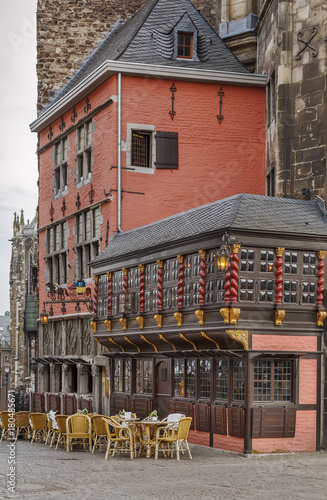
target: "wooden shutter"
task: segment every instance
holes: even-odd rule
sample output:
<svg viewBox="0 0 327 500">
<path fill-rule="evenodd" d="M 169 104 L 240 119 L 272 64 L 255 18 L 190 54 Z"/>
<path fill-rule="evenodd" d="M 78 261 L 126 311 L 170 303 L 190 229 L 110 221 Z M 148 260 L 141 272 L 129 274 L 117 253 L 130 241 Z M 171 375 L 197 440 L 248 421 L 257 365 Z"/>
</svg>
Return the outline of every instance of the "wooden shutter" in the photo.
<svg viewBox="0 0 327 500">
<path fill-rule="evenodd" d="M 156 169 L 178 169 L 178 133 L 172 132 L 162 132 L 158 131 L 156 134 Z"/>
<path fill-rule="evenodd" d="M 228 407 L 228 431 L 229 435 L 243 438 L 244 436 L 244 412 L 243 408 L 232 407 Z"/>
<path fill-rule="evenodd" d="M 153 401 L 151 398 L 145 397 L 131 397 L 130 400 L 130 411 L 135 412 L 137 416 L 138 417 L 142 418 L 146 418 L 151 412 L 153 408 Z"/>
<path fill-rule="evenodd" d="M 110 415 L 114 415 L 118 413 L 122 410 L 125 409 L 123 410 L 130 411 L 128 410 L 135 411 L 129 407 L 129 398 L 127 395 L 123 394 L 112 394 L 110 398 Z"/>
<path fill-rule="evenodd" d="M 254 408 L 252 412 L 252 437 L 257 438 L 261 437 L 266 438 L 276 438 L 285 437 L 292 438 L 295 436 L 296 416 L 296 408 L 282 408 Z"/>
<path fill-rule="evenodd" d="M 196 430 L 203 432 L 209 432 L 210 430 L 210 409 L 209 405 L 202 403 L 196 403 L 195 406 L 195 414 L 196 426 Z"/>
<path fill-rule="evenodd" d="M 189 402 L 170 400 L 170 411 L 173 413 L 180 413 L 185 414 L 186 417 L 192 417 L 191 430 L 194 430 L 194 418 L 193 403 Z"/>
<path fill-rule="evenodd" d="M 45 411 L 44 404 L 44 395 L 40 393 L 35 393 L 34 400 L 34 411 L 43 413 Z"/>
<path fill-rule="evenodd" d="M 212 405 L 211 408 L 211 421 L 212 429 L 213 433 L 224 435 L 227 435 L 227 424 L 226 411 L 226 407 L 222 405 Z"/>
</svg>

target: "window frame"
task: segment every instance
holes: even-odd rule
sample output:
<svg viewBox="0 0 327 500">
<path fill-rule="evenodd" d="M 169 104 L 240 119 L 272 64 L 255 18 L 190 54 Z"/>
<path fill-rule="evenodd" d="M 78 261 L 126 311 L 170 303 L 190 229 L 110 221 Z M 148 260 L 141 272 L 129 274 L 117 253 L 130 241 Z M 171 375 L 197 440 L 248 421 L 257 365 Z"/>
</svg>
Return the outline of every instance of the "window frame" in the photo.
<svg viewBox="0 0 327 500">
<path fill-rule="evenodd" d="M 69 145 L 69 141 L 68 134 L 54 144 L 53 155 L 53 180 L 52 184 L 53 188 L 53 196 L 55 199 L 63 194 L 67 194 L 68 190 L 68 167 Z"/>
<path fill-rule="evenodd" d="M 75 170 L 75 186 L 82 185 L 92 180 L 93 166 L 93 150 L 94 132 L 93 119 L 91 119 L 86 121 L 76 129 L 76 135 Z M 91 134 L 90 142 L 87 140 Z"/>
<path fill-rule="evenodd" d="M 193 60 L 193 56 L 194 34 L 192 32 L 188 32 L 178 31 L 177 34 L 177 59 L 182 59 Z M 190 44 L 185 44 L 186 37 L 190 37 Z M 189 48 L 190 54 L 188 55 L 185 54 L 187 48 Z M 182 48 L 182 55 L 179 54 L 179 49 Z M 181 44 L 180 37 L 182 38 L 182 42 Z"/>
<path fill-rule="evenodd" d="M 46 259 L 47 279 L 50 283 L 54 284 L 57 279 L 59 285 L 67 284 L 68 280 L 68 261 L 67 257 L 68 249 L 68 222 L 64 221 L 53 225 L 47 229 L 46 242 Z"/>
<path fill-rule="evenodd" d="M 100 253 L 101 230 L 101 207 L 98 206 L 91 209 L 82 211 L 75 215 L 75 281 L 82 281 L 92 277 L 91 269 L 88 263 L 96 257 Z"/>
</svg>

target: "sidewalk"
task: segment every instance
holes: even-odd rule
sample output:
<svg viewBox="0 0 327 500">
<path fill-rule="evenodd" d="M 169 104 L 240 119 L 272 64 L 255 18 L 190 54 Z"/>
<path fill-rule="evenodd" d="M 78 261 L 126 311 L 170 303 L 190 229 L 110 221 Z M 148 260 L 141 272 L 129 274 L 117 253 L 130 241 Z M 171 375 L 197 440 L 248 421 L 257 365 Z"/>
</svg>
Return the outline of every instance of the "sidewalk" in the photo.
<svg viewBox="0 0 327 500">
<path fill-rule="evenodd" d="M 212 450 L 205 452 L 202 447 L 192 447 L 193 461 L 184 455 L 179 463 L 176 460 L 161 458 L 157 461 L 153 459 L 139 458 L 132 461 L 125 455 L 111 457 L 105 462 L 104 454 L 97 451 L 94 455 L 82 450 L 75 450 L 68 454 L 61 448 L 56 451 L 43 444 L 18 441 L 15 450 L 16 493 L 9 492 L 6 483 L 9 472 L 9 441 L 0 443 L 0 467 L 1 473 L 0 498 L 5 499 L 44 500 L 49 499 L 62 500 L 84 500 L 90 498 L 97 500 L 231 500 L 267 500 L 326 499 L 327 475 L 327 452 L 313 454 L 275 455 L 246 458 L 222 453 Z"/>
</svg>

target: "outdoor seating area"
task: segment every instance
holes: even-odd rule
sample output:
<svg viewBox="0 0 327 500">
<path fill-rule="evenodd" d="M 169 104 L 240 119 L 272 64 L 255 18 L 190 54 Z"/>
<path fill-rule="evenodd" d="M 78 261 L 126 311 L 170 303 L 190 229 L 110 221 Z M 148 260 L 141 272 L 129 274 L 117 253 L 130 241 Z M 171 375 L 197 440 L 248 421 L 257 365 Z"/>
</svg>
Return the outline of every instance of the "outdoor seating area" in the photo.
<svg viewBox="0 0 327 500">
<path fill-rule="evenodd" d="M 48 413 L 26 412 L 16 412 L 14 428 L 9 421 L 9 412 L 0 412 L 1 441 L 9 439 L 30 439 L 31 444 L 38 442 L 53 447 L 57 451 L 59 447 L 68 453 L 76 450 L 87 451 L 94 453 L 97 448 L 100 454 L 105 449 L 104 459 L 124 454 L 132 460 L 141 457 L 158 459 L 160 452 L 164 458 L 175 458 L 179 461 L 182 453 L 187 452 L 190 460 L 192 457 L 187 440 L 192 421 L 192 418 L 180 413 L 172 413 L 160 421 L 154 411 L 148 417 L 141 419 L 134 413 L 122 411 L 117 415 L 108 416 L 89 413 L 85 410 L 80 410 L 72 415 L 61 415 L 54 411 Z M 14 434 L 8 432 L 14 429 Z"/>
</svg>

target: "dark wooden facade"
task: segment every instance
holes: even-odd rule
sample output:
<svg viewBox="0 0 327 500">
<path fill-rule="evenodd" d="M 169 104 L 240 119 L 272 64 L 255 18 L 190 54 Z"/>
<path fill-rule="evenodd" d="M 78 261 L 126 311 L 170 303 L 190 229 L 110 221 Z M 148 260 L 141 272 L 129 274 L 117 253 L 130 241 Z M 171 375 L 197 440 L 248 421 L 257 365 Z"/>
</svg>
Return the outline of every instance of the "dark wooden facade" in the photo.
<svg viewBox="0 0 327 500">
<path fill-rule="evenodd" d="M 112 247 L 93 262 L 93 268 L 98 278 L 94 320 L 92 324 L 96 339 L 108 349 L 106 354 L 111 360 L 111 412 L 115 413 L 124 408 L 144 417 L 155 407 L 161 417 L 171 412 L 180 412 L 193 417 L 191 438 L 194 442 L 246 453 L 254 451 L 312 451 L 320 448 L 321 366 L 323 324 L 326 313 L 322 302 L 324 261 L 327 247 L 325 238 L 317 235 L 320 222 L 323 231 L 325 223 L 316 211 L 317 227 L 299 236 L 297 226 L 303 222 L 292 222 L 288 213 L 280 214 L 284 224 L 289 219 L 289 229 L 282 231 L 277 225 L 275 233 L 264 223 L 253 228 L 256 213 L 251 216 L 247 205 L 242 198 L 243 207 L 238 209 L 236 218 L 248 216 L 248 228 L 220 227 L 218 222 L 215 236 L 205 225 L 188 238 L 184 238 L 186 218 L 181 214 L 181 234 L 153 247 L 149 226 L 138 230 L 139 244 L 135 238 L 135 231 L 118 236 Z M 232 256 L 227 274 L 217 270 L 216 256 L 227 228 Z M 279 200 L 253 196 L 254 204 L 259 199 L 268 210 L 283 208 Z M 166 226 L 170 235 L 177 222 L 167 219 L 152 225 L 152 232 Z M 309 217 L 313 202 L 297 202 L 312 205 L 301 205 L 302 215 Z M 142 246 L 145 237 L 150 247 Z M 126 250 L 130 244 L 133 251 Z"/>
</svg>

